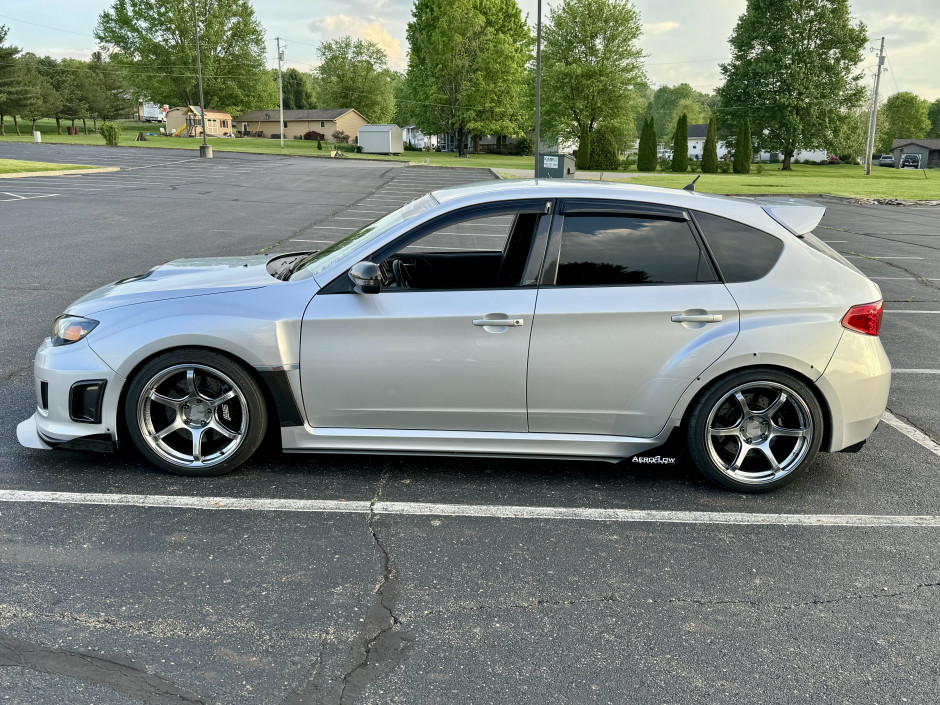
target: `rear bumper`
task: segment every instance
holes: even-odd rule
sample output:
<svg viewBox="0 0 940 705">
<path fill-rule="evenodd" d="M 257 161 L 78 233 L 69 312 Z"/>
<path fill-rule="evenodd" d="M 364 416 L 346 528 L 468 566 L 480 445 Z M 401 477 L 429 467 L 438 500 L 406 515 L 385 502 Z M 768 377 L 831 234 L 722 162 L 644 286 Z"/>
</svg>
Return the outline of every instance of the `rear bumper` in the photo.
<svg viewBox="0 0 940 705">
<path fill-rule="evenodd" d="M 22 446 L 39 449 L 64 448 L 104 451 L 114 450 L 117 439 L 116 426 L 119 395 L 125 380 L 100 359 L 84 340 L 71 345 L 53 347 L 47 339 L 37 350 L 34 365 L 34 381 L 37 404 L 35 413 L 17 426 L 17 438 Z M 100 397 L 93 400 L 93 414 L 76 399 L 76 393 L 91 384 L 100 386 Z"/>
<path fill-rule="evenodd" d="M 891 366 L 879 337 L 845 331 L 824 373 L 816 383 L 828 402 L 832 418 L 831 437 L 829 447 L 823 449 L 835 452 L 860 444 L 870 436 L 880 421 L 887 405 L 891 379 Z"/>
</svg>

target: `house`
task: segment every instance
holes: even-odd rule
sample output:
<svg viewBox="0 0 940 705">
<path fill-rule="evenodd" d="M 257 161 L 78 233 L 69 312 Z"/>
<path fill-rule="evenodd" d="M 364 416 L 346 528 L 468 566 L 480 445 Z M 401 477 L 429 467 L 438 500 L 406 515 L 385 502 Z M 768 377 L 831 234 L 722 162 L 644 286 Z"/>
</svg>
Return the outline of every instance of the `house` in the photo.
<svg viewBox="0 0 940 705">
<path fill-rule="evenodd" d="M 424 135 L 423 132 L 414 125 L 402 126 L 403 137 L 403 141 L 413 147 L 420 149 L 427 147 L 433 148 L 437 142 L 437 135 Z"/>
<path fill-rule="evenodd" d="M 894 139 L 892 142 L 892 151 L 894 155 L 896 168 L 900 166 L 901 158 L 903 154 L 921 154 L 920 164 L 924 167 L 940 167 L 940 139 Z"/>
<path fill-rule="evenodd" d="M 190 106 L 174 107 L 166 111 L 166 131 L 168 135 L 194 137 L 202 137 L 202 115 L 199 106 L 188 105 Z M 205 113 L 206 135 L 210 137 L 215 136 L 229 136 L 233 133 L 232 124 L 232 116 L 224 112 L 206 109 Z"/>
<path fill-rule="evenodd" d="M 272 137 L 283 133 L 285 139 L 292 139 L 296 136 L 301 137 L 307 132 L 314 131 L 323 134 L 326 140 L 332 140 L 332 134 L 338 130 L 345 132 L 354 141 L 361 127 L 368 123 L 367 119 L 354 109 L 348 108 L 331 109 L 283 110 L 284 122 L 283 129 L 279 124 L 279 113 L 278 109 L 250 111 L 238 116 L 235 120 L 236 129 L 243 136 Z"/>
<path fill-rule="evenodd" d="M 690 124 L 688 128 L 688 155 L 691 160 L 700 161 L 704 152 L 704 147 L 707 134 L 708 124 Z M 827 159 L 829 153 L 824 150 L 795 150 L 793 157 L 794 161 L 810 160 L 817 162 Z M 753 153 L 753 161 L 767 162 L 776 161 L 782 161 L 782 155 L 777 152 L 761 151 Z M 734 150 L 724 141 L 716 143 L 719 158 L 731 158 Z M 659 157 L 672 158 L 672 150 L 659 150 Z"/>
<path fill-rule="evenodd" d="M 368 124 L 360 127 L 357 137 L 357 141 L 361 152 L 376 154 L 400 154 L 404 151 L 403 144 L 403 130 L 395 124 Z"/>
</svg>

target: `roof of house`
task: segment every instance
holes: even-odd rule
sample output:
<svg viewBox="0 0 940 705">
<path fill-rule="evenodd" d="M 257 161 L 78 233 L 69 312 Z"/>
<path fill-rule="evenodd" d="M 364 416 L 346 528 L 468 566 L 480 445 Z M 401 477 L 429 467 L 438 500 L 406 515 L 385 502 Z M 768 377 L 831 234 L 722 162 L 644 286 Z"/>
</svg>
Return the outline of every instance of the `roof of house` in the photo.
<svg viewBox="0 0 940 705">
<path fill-rule="evenodd" d="M 283 110 L 285 120 L 334 120 L 350 112 L 358 112 L 351 108 L 339 108 L 335 109 Z M 272 110 L 259 110 L 249 111 L 235 118 L 240 121 L 279 121 L 279 112 L 276 108 Z"/>
<path fill-rule="evenodd" d="M 708 124 L 692 124 L 688 125 L 688 138 L 693 139 L 706 139 Z"/>
<path fill-rule="evenodd" d="M 177 106 L 168 110 L 182 110 L 185 114 L 187 111 L 198 115 L 202 114 L 199 106 L 190 105 L 186 106 Z M 205 110 L 206 115 L 217 115 L 230 117 L 230 113 L 209 109 Z"/>
<path fill-rule="evenodd" d="M 913 144 L 932 150 L 940 150 L 940 139 L 894 139 L 892 142 L 892 149 L 898 148 Z"/>
<path fill-rule="evenodd" d="M 359 132 L 369 132 L 384 133 L 391 132 L 394 128 L 398 128 L 398 126 L 394 124 L 367 124 L 359 127 Z"/>
</svg>

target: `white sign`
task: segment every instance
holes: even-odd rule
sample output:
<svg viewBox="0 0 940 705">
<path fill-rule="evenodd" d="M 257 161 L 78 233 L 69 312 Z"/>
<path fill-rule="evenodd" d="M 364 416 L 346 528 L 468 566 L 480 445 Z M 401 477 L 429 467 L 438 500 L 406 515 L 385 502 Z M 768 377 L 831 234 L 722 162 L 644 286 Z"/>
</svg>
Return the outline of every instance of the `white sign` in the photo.
<svg viewBox="0 0 940 705">
<path fill-rule="evenodd" d="M 543 156 L 543 168 L 558 169 L 558 156 Z"/>
</svg>

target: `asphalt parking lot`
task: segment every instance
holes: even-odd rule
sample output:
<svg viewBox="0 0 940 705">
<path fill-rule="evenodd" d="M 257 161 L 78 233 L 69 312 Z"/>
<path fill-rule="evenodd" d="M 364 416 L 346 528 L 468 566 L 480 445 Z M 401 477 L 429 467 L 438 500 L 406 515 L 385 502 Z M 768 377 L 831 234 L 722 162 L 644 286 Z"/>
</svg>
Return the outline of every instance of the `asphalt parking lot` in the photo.
<svg viewBox="0 0 940 705">
<path fill-rule="evenodd" d="M 934 702 L 940 693 L 938 521 L 917 518 L 940 516 L 940 458 L 935 447 L 882 423 L 860 454 L 821 455 L 810 472 L 776 493 L 749 497 L 714 489 L 689 466 L 611 465 L 562 461 L 283 455 L 270 448 L 232 476 L 191 480 L 157 474 L 135 457 L 23 450 L 15 440 L 15 425 L 33 409 L 32 353 L 65 305 L 90 289 L 173 258 L 317 248 L 431 189 L 492 175 L 353 161 L 224 154 L 202 162 L 187 152 L 0 143 L 0 157 L 121 166 L 117 173 L 8 180 L 0 187 L 25 198 L 0 199 L 0 321 L 6 334 L 0 343 L 0 704 L 245 703 L 857 703 Z M 882 337 L 896 371 L 889 408 L 905 427 L 940 439 L 940 209 L 864 205 L 829 198 L 820 235 L 879 283 L 886 301 Z"/>
</svg>

